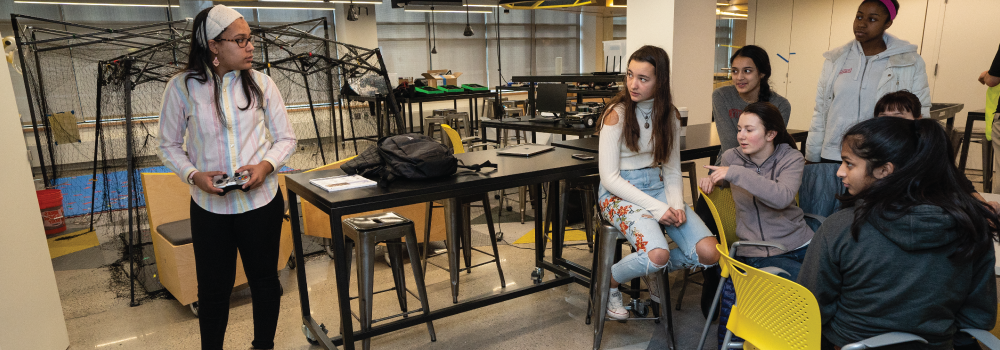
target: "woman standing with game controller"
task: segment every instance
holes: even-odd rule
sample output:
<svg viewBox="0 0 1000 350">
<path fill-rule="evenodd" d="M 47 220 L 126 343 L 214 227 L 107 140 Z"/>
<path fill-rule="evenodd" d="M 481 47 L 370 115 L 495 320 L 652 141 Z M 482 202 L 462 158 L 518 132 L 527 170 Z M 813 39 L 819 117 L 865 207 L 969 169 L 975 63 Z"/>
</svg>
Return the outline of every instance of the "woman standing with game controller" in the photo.
<svg viewBox="0 0 1000 350">
<path fill-rule="evenodd" d="M 249 25 L 237 11 L 219 4 L 200 12 L 194 19 L 191 49 L 186 69 L 171 79 L 165 89 L 162 105 L 159 136 L 161 161 L 191 185 L 191 226 L 197 272 L 201 341 L 202 349 L 222 349 L 228 320 L 230 295 L 235 280 L 237 249 L 240 253 L 253 298 L 254 339 L 252 349 L 273 349 L 282 288 L 276 274 L 284 200 L 279 190 L 276 172 L 295 150 L 296 140 L 286 113 L 284 102 L 276 86 L 268 76 L 251 68 L 255 43 Z M 225 191 L 214 183 L 225 174 L 228 178 L 223 183 L 241 175 L 249 176 L 240 180 L 242 191 Z"/>
</svg>

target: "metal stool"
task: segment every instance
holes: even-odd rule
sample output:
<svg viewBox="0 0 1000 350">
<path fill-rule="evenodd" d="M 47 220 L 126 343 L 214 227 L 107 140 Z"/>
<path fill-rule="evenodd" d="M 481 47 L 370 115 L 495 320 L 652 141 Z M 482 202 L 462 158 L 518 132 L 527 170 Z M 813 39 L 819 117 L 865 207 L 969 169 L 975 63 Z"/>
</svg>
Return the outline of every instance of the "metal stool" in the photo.
<svg viewBox="0 0 1000 350">
<path fill-rule="evenodd" d="M 495 105 L 496 107 L 496 98 L 494 97 L 485 98 L 480 115 L 481 116 L 486 119 L 497 119 Z M 508 98 L 505 97 L 501 98 L 501 105 L 506 105 Z"/>
<path fill-rule="evenodd" d="M 373 323 L 401 316 L 405 318 L 411 313 L 421 312 L 425 315 L 430 314 L 423 273 L 421 269 L 414 226 L 411 221 L 392 212 L 378 214 L 344 219 L 343 224 L 344 235 L 348 238 L 346 250 L 351 251 L 353 245 L 358 244 L 358 252 L 356 256 L 358 267 L 357 271 L 359 310 L 360 317 L 358 317 L 362 331 L 370 330 Z M 377 292 L 377 294 L 395 289 L 402 313 L 372 321 L 372 305 L 374 277 L 375 245 L 384 241 L 388 247 L 395 287 Z M 418 293 L 416 297 L 420 300 L 421 308 L 417 310 L 407 311 L 406 293 L 414 294 L 406 288 L 403 265 L 401 241 L 404 237 Z M 428 320 L 427 326 L 432 341 L 437 341 L 432 322 Z M 370 339 L 363 339 L 363 347 L 366 350 L 370 349 Z M 349 271 L 351 260 L 347 258 Z"/>
<path fill-rule="evenodd" d="M 473 195 L 461 198 L 456 198 L 440 201 L 444 207 L 447 235 L 449 239 L 446 246 L 450 266 L 458 267 L 460 256 L 464 257 L 465 268 L 449 268 L 453 303 L 457 303 L 459 290 L 459 272 L 464 271 L 470 274 L 472 268 L 492 263 L 496 264 L 502 288 L 507 287 L 500 262 L 497 244 L 499 240 L 493 224 L 492 212 L 489 202 L 488 194 L 484 193 L 480 195 Z M 472 247 L 470 215 L 471 204 L 480 200 L 484 210 L 493 253 L 491 254 Z M 432 225 L 432 211 L 435 207 L 434 202 L 427 202 L 424 244 L 423 270 L 426 271 L 429 237 Z M 471 258 L 472 250 L 491 256 L 494 259 L 472 266 Z M 462 215 L 461 221 L 451 215 L 453 205 L 461 205 Z"/>
<path fill-rule="evenodd" d="M 453 108 L 448 108 L 444 109 L 437 109 L 432 111 L 432 116 L 445 116 L 449 114 L 456 113 L 457 113 L 457 110 Z"/>
<path fill-rule="evenodd" d="M 982 176 L 983 192 L 988 193 L 992 191 L 993 159 L 993 152 L 992 143 L 985 139 L 985 132 L 989 132 L 991 125 L 986 125 L 982 128 L 972 126 L 975 121 L 985 121 L 982 113 L 977 114 L 972 112 L 968 113 L 967 122 L 964 132 L 957 128 L 952 130 L 953 149 L 958 151 L 959 164 L 958 169 L 965 174 L 968 155 L 969 145 L 972 142 L 977 142 L 981 144 L 982 148 L 982 168 L 981 172 Z"/>
<path fill-rule="evenodd" d="M 592 315 L 597 315 L 596 323 L 594 329 L 594 338 L 593 349 L 598 350 L 600 347 L 605 323 L 611 276 L 611 268 L 616 258 L 621 259 L 621 245 L 627 241 L 617 228 L 604 219 L 600 214 L 601 223 L 595 245 L 595 251 L 592 268 L 590 298 L 587 320 L 590 321 Z M 667 335 L 670 339 L 670 349 L 674 349 L 676 345 L 673 328 L 672 317 L 672 311 L 669 306 L 670 302 L 669 277 L 665 271 L 659 279 L 661 283 L 659 295 L 660 302 L 658 306 L 653 308 L 654 317 L 650 318 L 642 317 L 631 318 L 627 320 L 653 320 L 663 325 Z M 633 280 L 631 292 L 622 294 L 630 294 L 634 297 L 639 293 L 635 288 L 636 284 Z M 620 281 L 623 287 L 626 282 Z M 664 316 L 667 322 L 661 321 Z"/>
</svg>

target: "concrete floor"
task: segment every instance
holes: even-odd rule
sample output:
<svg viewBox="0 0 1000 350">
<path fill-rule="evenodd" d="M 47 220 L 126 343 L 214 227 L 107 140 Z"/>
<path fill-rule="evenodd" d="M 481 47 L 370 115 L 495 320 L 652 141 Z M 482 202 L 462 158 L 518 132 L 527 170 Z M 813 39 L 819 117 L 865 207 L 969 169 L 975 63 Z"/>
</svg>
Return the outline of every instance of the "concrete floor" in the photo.
<svg viewBox="0 0 1000 350">
<path fill-rule="evenodd" d="M 431 343 L 425 326 L 421 325 L 374 338 L 372 344 L 375 349 L 486 349 L 541 348 L 579 349 L 592 347 L 593 327 L 584 323 L 587 305 L 587 288 L 573 284 L 435 321 L 437 341 Z M 136 308 L 115 300 L 115 295 L 103 288 L 109 277 L 106 269 L 82 269 L 56 272 L 71 342 L 70 349 L 197 349 L 199 345 L 198 322 L 189 309 L 173 300 L 161 299 L 148 300 Z M 339 321 L 331 260 L 324 254 L 309 256 L 305 265 L 313 317 L 327 325 L 335 334 Z M 280 279 L 285 289 L 276 338 L 276 349 L 320 349 L 307 343 L 301 328 L 296 272 L 286 268 L 280 272 Z M 662 348 L 663 329 L 649 321 L 608 322 L 604 334 L 603 348 Z M 247 288 L 233 293 L 226 349 L 246 349 L 252 337 L 251 296 Z M 704 321 L 698 305 L 700 286 L 691 283 L 685 297 L 683 310 L 674 314 L 679 349 L 693 349 Z M 508 289 L 531 285 L 530 273 L 533 267 L 533 250 L 501 244 L 500 251 Z M 497 293 L 501 290 L 496 269 L 488 265 L 461 276 L 460 301 Z M 432 310 L 452 305 L 447 271 L 430 266 L 426 281 Z M 376 294 L 374 313 L 376 318 L 398 313 L 398 306 L 394 293 Z M 391 274 L 384 263 L 377 262 L 375 291 L 392 286 Z M 568 249 L 566 256 L 578 262 L 589 262 L 590 254 L 584 249 Z M 445 255 L 430 258 L 435 264 L 446 265 Z M 679 290 L 678 273 L 673 276 L 675 298 Z M 411 308 L 420 304 L 412 296 L 409 301 Z M 487 257 L 480 255 L 473 261 L 485 261 Z M 351 303 L 356 313 L 357 301 Z M 410 289 L 415 286 L 409 278 Z"/>
<path fill-rule="evenodd" d="M 97 247 L 58 258 L 56 276 L 70 337 L 71 349 L 199 349 L 198 320 L 187 306 L 182 306 L 165 292 L 147 296 L 140 289 L 141 305 L 129 307 L 127 282 L 103 261 L 88 262 L 86 256 L 102 257 Z M 522 348 L 573 349 L 592 348 L 593 326 L 585 324 L 588 288 L 571 284 L 436 321 L 437 342 L 431 342 L 425 326 L 421 325 L 373 338 L 372 345 L 375 349 L 499 349 Z M 532 285 L 530 274 L 534 266 L 534 244 L 509 244 L 534 229 L 532 217 L 521 225 L 517 211 L 504 213 L 498 228 L 504 232 L 504 241 L 499 248 L 508 290 Z M 339 321 L 332 261 L 323 253 L 306 256 L 305 270 L 307 275 L 313 317 L 328 326 L 332 335 L 338 333 Z M 302 333 L 296 271 L 286 268 L 278 272 L 284 291 L 275 342 L 277 349 L 321 349 L 309 344 Z M 603 349 L 663 349 L 666 340 L 661 327 L 651 321 L 607 322 L 602 345 Z M 238 288 L 233 294 L 225 349 L 248 349 L 252 338 L 252 310 L 250 290 Z M 699 306 L 701 286 L 689 284 L 683 303 L 683 309 L 674 313 L 678 349 L 694 349 L 704 321 Z M 461 276 L 460 301 L 501 292 L 497 269 L 490 263 Z M 430 258 L 426 284 L 432 310 L 451 306 L 449 273 L 433 265 L 448 266 L 445 254 Z M 394 292 L 375 295 L 375 319 L 399 313 Z M 377 259 L 375 291 L 392 286 L 391 272 L 383 260 Z M 567 247 L 564 256 L 588 267 L 592 256 L 584 246 Z M 485 225 L 475 225 L 482 209 L 473 208 L 473 244 L 488 247 Z M 671 275 L 674 304 L 680 291 L 681 271 Z M 488 260 L 487 256 L 474 252 L 474 263 Z M 411 296 L 408 302 L 411 308 L 419 307 L 419 301 Z M 408 283 L 412 290 L 415 286 L 407 263 Z M 352 270 L 352 286 L 356 285 L 356 275 Z M 700 273 L 691 279 L 700 282 Z M 357 301 L 351 307 L 357 313 Z M 351 295 L 357 295 L 353 286 Z"/>
</svg>

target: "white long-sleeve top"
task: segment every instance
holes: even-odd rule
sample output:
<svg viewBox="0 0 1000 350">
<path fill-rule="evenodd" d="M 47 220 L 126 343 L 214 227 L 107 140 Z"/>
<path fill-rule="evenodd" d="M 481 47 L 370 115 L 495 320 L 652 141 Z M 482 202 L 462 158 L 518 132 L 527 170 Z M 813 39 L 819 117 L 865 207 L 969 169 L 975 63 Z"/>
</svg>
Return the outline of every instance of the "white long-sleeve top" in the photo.
<svg viewBox="0 0 1000 350">
<path fill-rule="evenodd" d="M 638 205 L 649 211 L 658 219 L 664 215 L 668 208 L 684 209 L 682 179 L 680 167 L 680 121 L 672 112 L 669 120 L 673 125 L 673 142 L 670 155 L 666 163 L 660 166 L 667 204 L 643 192 L 620 176 L 620 170 L 633 170 L 657 166 L 653 160 L 652 128 L 644 129 L 645 120 L 637 110 L 635 114 L 640 127 L 639 148 L 638 152 L 631 151 L 626 145 L 622 137 L 625 113 L 624 107 L 616 104 L 612 109 L 617 113 L 619 121 L 614 125 L 603 125 L 600 132 L 599 153 L 599 172 L 602 186 L 612 194 L 624 200 Z M 638 103 L 637 108 L 646 111 L 653 109 L 653 100 Z"/>
</svg>

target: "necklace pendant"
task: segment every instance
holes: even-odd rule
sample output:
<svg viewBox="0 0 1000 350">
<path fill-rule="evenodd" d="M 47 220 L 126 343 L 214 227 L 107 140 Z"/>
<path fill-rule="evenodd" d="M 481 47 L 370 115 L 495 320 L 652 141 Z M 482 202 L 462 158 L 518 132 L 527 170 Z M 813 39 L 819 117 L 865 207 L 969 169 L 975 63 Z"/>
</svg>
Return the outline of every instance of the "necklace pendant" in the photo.
<svg viewBox="0 0 1000 350">
<path fill-rule="evenodd" d="M 646 129 L 649 129 L 650 125 L 647 121 L 644 126 L 645 126 Z"/>
</svg>

